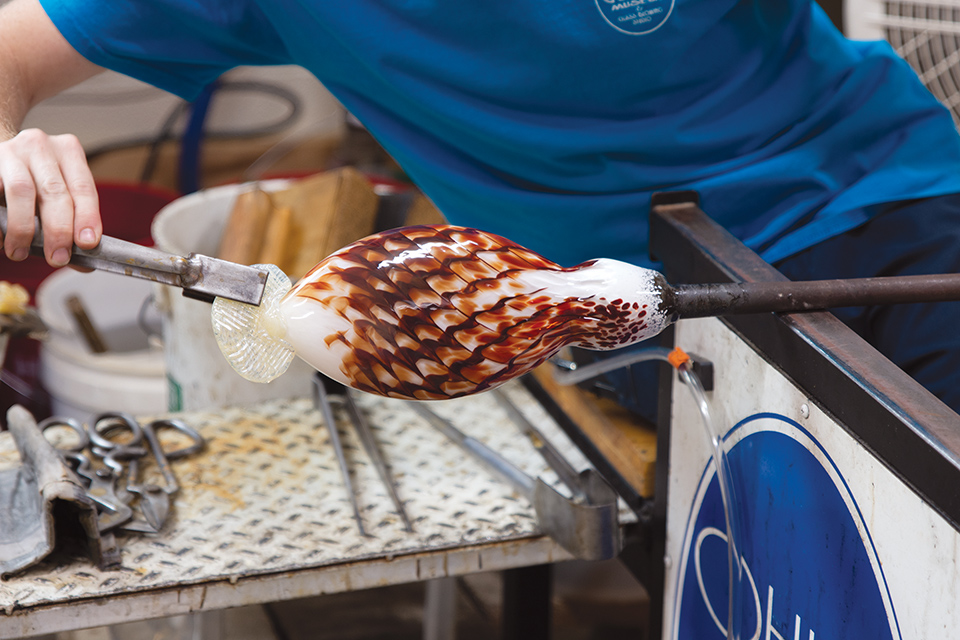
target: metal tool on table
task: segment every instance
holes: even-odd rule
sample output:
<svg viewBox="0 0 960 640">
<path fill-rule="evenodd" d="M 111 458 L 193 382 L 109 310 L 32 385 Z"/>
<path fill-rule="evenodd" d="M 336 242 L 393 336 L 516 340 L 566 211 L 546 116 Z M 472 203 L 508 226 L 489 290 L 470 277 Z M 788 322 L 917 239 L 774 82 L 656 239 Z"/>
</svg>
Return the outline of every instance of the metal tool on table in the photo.
<svg viewBox="0 0 960 640">
<path fill-rule="evenodd" d="M 130 531 L 156 533 L 162 528 L 170 509 L 170 496 L 180 489 L 168 462 L 199 452 L 205 444 L 203 438 L 193 429 L 180 420 L 162 419 L 141 425 L 135 418 L 123 413 L 111 412 L 97 415 L 89 429 L 73 419 L 53 417 L 40 423 L 41 431 L 58 426 L 67 426 L 77 433 L 80 443 L 58 449 L 60 454 L 74 465 L 76 473 L 89 482 L 87 494 L 102 508 L 97 523 L 102 534 L 118 528 Z M 164 486 L 139 482 L 140 461 L 148 455 L 153 457 L 164 479 Z M 188 438 L 189 444 L 170 451 L 165 450 L 157 435 L 160 429 L 171 429 Z M 102 459 L 103 467 L 95 469 L 90 458 L 82 452 L 88 445 L 93 456 Z M 133 507 L 134 501 L 138 496 L 140 501 Z M 125 477 L 126 485 L 120 485 Z"/>
<path fill-rule="evenodd" d="M 116 568 L 121 563 L 115 543 L 101 536 L 98 530 L 96 505 L 88 496 L 80 478 L 70 469 L 70 465 L 40 430 L 34 417 L 23 406 L 15 405 L 6 412 L 6 424 L 19 456 L 20 465 L 0 470 L 0 577 L 15 573 L 35 564 L 53 552 L 61 538 L 82 542 L 94 564 L 104 570 Z M 70 434 L 70 449 L 76 448 L 77 437 Z M 80 439 L 84 437 L 81 426 Z"/>
<path fill-rule="evenodd" d="M 93 452 L 104 459 L 104 464 L 114 471 L 114 478 L 117 482 L 122 476 L 126 476 L 126 484 L 122 489 L 118 486 L 114 487 L 115 495 L 126 504 L 132 503 L 134 495 L 139 496 L 139 509 L 143 520 L 135 517 L 121 525 L 124 529 L 147 532 L 156 532 L 161 529 L 169 513 L 171 496 L 180 489 L 169 462 L 200 452 L 205 444 L 202 436 L 182 421 L 174 419 L 160 419 L 141 425 L 125 414 L 114 413 L 100 415 L 89 432 Z M 139 481 L 140 463 L 148 454 L 152 456 L 165 481 L 163 486 Z M 189 440 L 188 445 L 169 451 L 164 450 L 157 434 L 161 429 L 169 429 L 177 432 Z M 111 440 L 110 434 L 117 432 L 129 431 L 128 441 Z"/>
<path fill-rule="evenodd" d="M 494 472 L 507 481 L 533 505 L 542 530 L 576 558 L 588 560 L 608 559 L 616 556 L 621 546 L 617 495 L 595 470 L 587 469 L 577 474 L 575 480 L 566 472 L 572 493 L 581 498 L 568 498 L 559 493 L 540 478 L 533 478 L 483 443 L 463 433 L 448 420 L 431 411 L 421 402 L 408 402 L 409 406 L 439 431 Z M 549 466 L 553 466 L 550 457 L 544 457 Z M 538 448 L 542 455 L 545 449 Z"/>
<path fill-rule="evenodd" d="M 575 501 L 583 500 L 585 496 L 582 489 L 578 472 L 535 425 L 514 405 L 505 392 L 496 388 L 492 393 L 497 402 L 503 407 L 511 419 L 528 439 L 548 465 L 558 476 L 561 481 L 571 490 L 572 496 Z"/>
<path fill-rule="evenodd" d="M 346 490 L 350 498 L 356 521 L 362 535 L 367 536 L 365 529 L 340 438 L 333 410 L 334 405 L 342 407 L 346 412 L 366 452 L 371 459 L 407 531 L 412 532 L 413 528 L 403 504 L 398 495 L 395 482 L 368 423 L 356 404 L 349 390 L 343 385 L 317 372 L 314 378 L 315 403 L 323 416 L 337 457 Z"/>
<path fill-rule="evenodd" d="M 56 447 L 59 454 L 73 466 L 75 473 L 87 482 L 87 495 L 100 507 L 97 521 L 99 531 L 103 534 L 130 520 L 133 515 L 133 509 L 117 493 L 118 470 L 122 472 L 122 464 L 112 460 L 100 469 L 94 468 L 92 461 L 83 451 L 90 445 L 89 432 L 84 425 L 73 419 L 53 416 L 42 421 L 37 425 L 42 432 L 59 427 L 71 428 L 79 442 L 71 445 Z M 139 426 L 137 425 L 134 440 L 139 433 Z"/>
<path fill-rule="evenodd" d="M 87 250 L 73 246 L 70 264 L 91 269 L 106 271 L 153 281 L 181 288 L 185 296 L 208 301 L 220 297 L 255 305 L 260 305 L 268 274 L 258 269 L 194 253 L 184 257 L 104 235 L 96 248 Z M 43 256 L 43 243 L 40 219 L 35 217 L 35 227 L 31 253 Z M 0 206 L 0 230 L 6 235 L 7 225 L 7 209 Z"/>
</svg>

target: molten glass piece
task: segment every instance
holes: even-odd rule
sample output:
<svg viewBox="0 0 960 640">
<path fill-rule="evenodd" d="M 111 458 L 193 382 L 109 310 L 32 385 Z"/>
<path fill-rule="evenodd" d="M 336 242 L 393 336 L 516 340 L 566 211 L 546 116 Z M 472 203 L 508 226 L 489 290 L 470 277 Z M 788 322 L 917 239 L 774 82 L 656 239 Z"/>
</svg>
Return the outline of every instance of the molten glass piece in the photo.
<svg viewBox="0 0 960 640">
<path fill-rule="evenodd" d="M 259 307 L 217 298 L 213 311 L 214 332 L 224 356 L 244 378 L 265 383 L 284 373 L 295 354 L 326 375 L 356 389 L 390 397 L 425 400 L 454 398 L 490 389 L 535 368 L 568 344 L 601 351 L 626 346 L 656 335 L 673 321 L 661 304 L 666 282 L 658 272 L 607 259 L 594 260 L 566 269 L 504 238 L 480 231 L 452 226 L 420 226 L 397 229 L 367 237 L 330 255 L 292 287 L 283 272 L 271 265 L 258 265 L 271 271 L 263 301 Z"/>
</svg>

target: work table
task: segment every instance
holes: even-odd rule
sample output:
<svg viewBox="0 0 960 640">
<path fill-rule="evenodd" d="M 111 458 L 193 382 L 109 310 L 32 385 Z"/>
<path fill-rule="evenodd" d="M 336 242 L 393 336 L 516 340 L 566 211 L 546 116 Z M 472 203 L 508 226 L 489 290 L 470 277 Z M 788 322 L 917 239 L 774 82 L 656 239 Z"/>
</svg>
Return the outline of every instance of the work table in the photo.
<svg viewBox="0 0 960 640">
<path fill-rule="evenodd" d="M 124 558 L 119 571 L 100 571 L 84 556 L 68 556 L 59 551 L 39 565 L 0 583 L 0 638 L 17 637 L 336 592 L 568 560 L 572 556 L 540 532 L 532 506 L 504 483 L 426 424 L 403 402 L 359 393 L 357 400 L 373 427 L 415 530 L 407 533 L 374 469 L 352 429 L 339 429 L 368 536 L 359 533 L 325 426 L 309 399 L 275 400 L 249 407 L 177 414 L 208 440 L 203 454 L 172 463 L 181 488 L 175 499 L 171 519 L 157 535 L 117 534 Z M 467 398 L 431 403 L 430 408 L 451 420 L 464 432 L 486 443 L 522 469 L 564 491 L 557 478 L 489 393 Z M 515 382 L 504 387 L 512 401 L 578 469 L 590 464 L 523 386 Z M 636 516 L 621 503 L 621 523 L 633 522 Z"/>
</svg>

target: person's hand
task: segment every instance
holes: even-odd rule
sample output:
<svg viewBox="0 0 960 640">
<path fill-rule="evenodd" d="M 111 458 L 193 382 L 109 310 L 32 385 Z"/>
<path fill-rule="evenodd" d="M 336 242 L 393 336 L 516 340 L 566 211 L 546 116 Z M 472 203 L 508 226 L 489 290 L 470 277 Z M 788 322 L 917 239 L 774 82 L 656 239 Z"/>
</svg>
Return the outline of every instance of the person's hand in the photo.
<svg viewBox="0 0 960 640">
<path fill-rule="evenodd" d="M 0 136 L 0 191 L 5 197 L 8 216 L 6 237 L 0 236 L 3 250 L 10 259 L 17 261 L 27 258 L 34 233 L 34 216 L 39 215 L 42 223 L 45 258 L 50 265 L 59 267 L 68 263 L 73 243 L 84 249 L 92 249 L 99 243 L 102 230 L 96 186 L 80 142 L 74 135 L 49 135 L 37 129 L 28 129 L 6 139 Z"/>
</svg>

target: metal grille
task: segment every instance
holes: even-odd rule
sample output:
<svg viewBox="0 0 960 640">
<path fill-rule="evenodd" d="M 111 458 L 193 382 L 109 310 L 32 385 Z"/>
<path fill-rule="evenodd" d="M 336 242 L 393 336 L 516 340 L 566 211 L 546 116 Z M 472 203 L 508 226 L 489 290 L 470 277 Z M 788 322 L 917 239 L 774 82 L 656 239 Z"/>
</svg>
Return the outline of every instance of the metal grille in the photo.
<svg viewBox="0 0 960 640">
<path fill-rule="evenodd" d="M 960 128 L 960 39 L 960 2 L 944 0 L 937 2 L 924 2 L 912 0 L 882 2 L 884 14 L 870 14 L 869 19 L 882 27 L 886 38 L 900 55 L 912 66 L 929 90 L 946 106 L 951 110 L 955 124 Z"/>
</svg>

